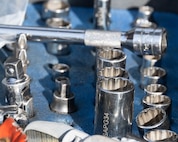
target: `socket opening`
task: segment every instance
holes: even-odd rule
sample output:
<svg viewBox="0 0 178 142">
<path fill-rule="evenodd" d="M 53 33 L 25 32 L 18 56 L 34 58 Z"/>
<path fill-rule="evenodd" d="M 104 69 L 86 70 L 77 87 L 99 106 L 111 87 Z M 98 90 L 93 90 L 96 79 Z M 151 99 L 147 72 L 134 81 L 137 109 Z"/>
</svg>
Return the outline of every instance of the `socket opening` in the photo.
<svg viewBox="0 0 178 142">
<path fill-rule="evenodd" d="M 52 67 L 53 71 L 60 73 L 64 73 L 69 71 L 69 66 L 65 64 L 57 63 L 59 64 L 54 64 Z"/>
<path fill-rule="evenodd" d="M 99 58 L 105 59 L 108 60 L 120 60 L 121 61 L 126 60 L 126 56 L 125 53 L 118 49 L 108 48 L 106 49 L 99 49 L 99 53 L 98 54 Z"/>
<path fill-rule="evenodd" d="M 151 15 L 153 13 L 154 9 L 152 7 L 148 6 L 142 6 L 139 8 L 139 12 L 147 16 Z"/>
<path fill-rule="evenodd" d="M 161 84 L 149 84 L 151 85 L 147 85 L 144 89 L 145 93 L 149 95 L 154 94 L 158 95 L 165 94 L 165 93 L 167 90 L 166 86 L 165 86 Z"/>
<path fill-rule="evenodd" d="M 151 129 L 156 128 L 162 125 L 166 120 L 166 113 L 163 109 L 159 108 L 151 107 L 153 108 L 149 108 L 145 109 L 138 114 L 136 118 L 137 126 L 140 128 L 147 129 Z"/>
<path fill-rule="evenodd" d="M 177 134 L 175 132 L 168 130 L 154 130 L 149 132 L 148 132 L 143 136 L 146 141 L 165 141 L 165 142 L 169 141 L 173 142 L 177 142 L 178 138 Z"/>
<path fill-rule="evenodd" d="M 153 78 L 160 78 L 166 75 L 166 71 L 162 68 L 158 67 L 149 67 L 144 69 L 143 68 L 143 73 L 142 73 L 144 77 Z"/>
<path fill-rule="evenodd" d="M 147 95 L 149 96 L 145 96 L 142 101 L 143 103 L 144 104 L 150 107 L 166 107 L 166 108 L 170 106 L 171 102 L 171 100 L 168 96 L 162 95 Z"/>
<path fill-rule="evenodd" d="M 105 67 L 99 71 L 99 76 L 104 77 L 111 77 L 109 78 L 116 77 L 121 77 L 128 78 L 128 74 L 126 70 L 122 68 L 118 67 Z"/>
<path fill-rule="evenodd" d="M 101 79 L 100 84 L 101 89 L 105 90 L 106 91 L 121 92 L 126 92 L 130 91 L 134 89 L 134 86 L 132 82 L 125 78 L 119 77 L 117 78 L 105 78 Z"/>
</svg>

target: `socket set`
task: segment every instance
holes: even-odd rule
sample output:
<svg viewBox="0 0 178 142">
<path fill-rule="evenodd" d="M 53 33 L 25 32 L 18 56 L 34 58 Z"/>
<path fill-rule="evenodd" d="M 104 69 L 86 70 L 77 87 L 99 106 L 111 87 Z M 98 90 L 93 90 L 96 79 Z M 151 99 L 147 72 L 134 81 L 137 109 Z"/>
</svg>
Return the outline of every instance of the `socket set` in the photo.
<svg viewBox="0 0 178 142">
<path fill-rule="evenodd" d="M 177 141 L 178 113 L 176 113 L 177 104 L 176 93 L 176 75 L 171 69 L 176 70 L 176 66 L 177 62 L 174 56 L 177 50 L 168 43 L 171 38 L 170 33 L 174 34 L 171 26 L 165 22 L 178 19 L 175 15 L 158 12 L 151 7 L 147 6 L 140 7 L 136 10 L 122 10 L 110 8 L 111 0 L 95 0 L 94 7 L 94 13 L 92 8 L 71 7 L 66 1 L 54 0 L 33 4 L 29 4 L 26 17 L 23 26 L 18 26 L 0 25 L 0 35 L 11 34 L 0 38 L 7 40 L 15 41 L 16 42 L 1 49 L 0 48 L 2 86 L 1 93 L 0 119 L 2 124 L 5 116 L 12 116 L 26 132 L 27 136 L 31 137 L 31 134 L 39 135 L 49 134 L 41 128 L 37 134 L 35 125 L 30 126 L 35 121 L 52 121 L 56 123 L 65 123 L 79 130 L 70 134 L 77 136 L 67 140 L 68 133 L 64 138 L 64 141 L 88 141 L 96 139 L 89 135 L 104 135 L 100 139 L 111 141 L 123 141 L 129 138 L 139 142 L 146 141 Z M 51 136 L 59 138 L 59 136 L 50 133 Z M 170 63 L 172 59 L 175 59 L 175 63 Z"/>
</svg>

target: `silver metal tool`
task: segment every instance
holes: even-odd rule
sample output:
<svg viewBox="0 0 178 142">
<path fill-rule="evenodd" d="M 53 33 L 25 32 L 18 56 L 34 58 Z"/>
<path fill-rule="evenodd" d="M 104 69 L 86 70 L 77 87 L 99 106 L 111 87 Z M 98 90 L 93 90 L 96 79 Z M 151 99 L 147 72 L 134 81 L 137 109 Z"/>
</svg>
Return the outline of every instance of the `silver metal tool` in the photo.
<svg viewBox="0 0 178 142">
<path fill-rule="evenodd" d="M 60 113 L 71 113 L 77 110 L 76 109 L 76 108 L 74 100 L 74 96 L 70 91 L 70 82 L 68 78 L 66 77 L 59 77 L 55 79 L 56 84 L 57 88 L 57 89 L 53 94 L 53 100 L 51 104 L 50 105 L 50 109 L 55 112 Z"/>
<path fill-rule="evenodd" d="M 14 53 L 15 57 L 21 60 L 23 69 L 25 74 L 26 74 L 27 66 L 29 63 L 29 61 L 27 57 L 27 42 L 26 35 L 24 34 L 20 34 L 20 36 L 19 36 L 17 45 L 14 49 Z"/>
<path fill-rule="evenodd" d="M 42 10 L 42 18 L 45 19 L 51 18 L 53 17 L 57 18 L 61 18 L 65 19 L 68 18 L 70 8 L 69 3 L 65 2 L 67 1 L 61 0 L 50 0 L 46 1 L 43 5 Z"/>
<path fill-rule="evenodd" d="M 151 107 L 152 108 L 148 108 L 141 111 L 136 117 L 136 121 L 139 132 L 141 137 L 147 132 L 154 129 L 169 129 L 169 123 L 167 115 L 165 111 L 161 108 Z"/>
<path fill-rule="evenodd" d="M 94 20 L 93 20 L 94 22 L 94 26 L 96 29 L 107 30 L 109 29 L 110 21 L 111 23 L 110 19 L 111 15 L 110 10 L 111 4 L 111 0 L 94 0 Z"/>
<path fill-rule="evenodd" d="M 157 67 L 150 67 L 143 69 L 141 73 L 140 87 L 143 89 L 148 85 L 153 84 L 165 84 L 166 80 L 165 78 L 166 76 L 166 72 L 163 68 Z"/>
<path fill-rule="evenodd" d="M 168 115 L 169 113 L 169 112 L 171 109 L 171 101 L 170 97 L 169 97 L 165 95 L 149 95 L 145 96 L 142 100 L 142 101 L 144 108 L 155 107 L 161 108 L 165 110 Z"/>
<path fill-rule="evenodd" d="M 149 84 L 151 85 L 147 85 L 144 89 L 145 94 L 148 95 L 162 95 L 166 94 L 167 88 L 167 87 L 161 84 Z"/>
<path fill-rule="evenodd" d="M 95 134 L 105 135 L 105 136 L 121 138 L 126 136 L 127 133 L 131 132 L 132 124 L 133 105 L 134 93 L 134 86 L 132 82 L 127 79 L 123 78 L 103 78 L 99 83 L 98 91 L 96 96 L 95 111 L 95 115 L 94 128 Z"/>
<path fill-rule="evenodd" d="M 52 66 L 53 76 L 54 79 L 60 76 L 63 77 L 61 76 L 68 77 L 69 75 L 69 71 L 70 67 L 66 64 L 60 63 L 56 63 L 58 64 L 55 64 Z"/>
<path fill-rule="evenodd" d="M 128 80 L 129 76 L 128 73 L 125 69 L 118 67 L 104 67 L 103 69 L 99 70 L 98 74 L 98 78 L 103 78 L 103 77 L 106 78 L 115 78 L 120 77 L 127 78 Z M 102 79 L 98 79 L 100 80 Z"/>
<path fill-rule="evenodd" d="M 16 105 L 20 108 L 24 110 L 27 116 L 27 117 L 31 117 L 34 115 L 33 106 L 33 99 L 30 92 L 30 77 L 26 74 L 24 72 L 21 60 L 14 57 L 10 57 L 5 61 L 4 65 L 5 71 L 5 77 L 2 81 L 2 82 L 6 87 L 8 92 L 7 95 L 6 100 L 7 98 L 7 104 L 10 105 Z"/>
<path fill-rule="evenodd" d="M 152 28 L 136 28 L 130 31 L 126 32 L 107 31 L 89 30 L 84 30 L 62 29 L 49 28 L 35 27 L 28 27 L 16 26 L 4 25 L 0 25 L 0 38 L 10 41 L 15 41 L 20 34 L 24 33 L 29 41 L 48 42 L 70 43 L 78 43 L 83 44 L 87 46 L 91 46 L 100 47 L 104 48 L 109 47 L 121 48 L 121 46 L 129 49 L 137 53 L 138 54 L 151 54 L 155 55 L 162 54 L 165 50 L 167 46 L 167 42 L 166 33 L 165 29 L 159 28 L 156 29 Z"/>
<path fill-rule="evenodd" d="M 161 59 L 161 55 L 144 55 L 142 59 L 142 63 L 140 68 L 140 72 L 142 72 L 143 69 L 148 67 L 159 66 L 160 66 L 160 62 L 159 62 Z"/>
<path fill-rule="evenodd" d="M 66 55 L 70 53 L 69 45 L 67 44 L 52 43 L 52 41 L 50 44 L 50 42 L 46 44 L 46 48 L 49 53 L 56 55 Z M 46 22 L 47 26 L 53 28 L 57 28 L 70 29 L 71 27 L 71 26 L 70 22 L 63 20 L 65 19 L 59 18 L 50 18 L 46 20 Z"/>
<path fill-rule="evenodd" d="M 157 129 L 159 130 L 155 130 L 148 132 L 144 135 L 144 139 L 147 141 L 152 142 L 176 142 L 178 141 L 178 137 L 177 133 L 174 132 L 174 131 L 162 129 Z"/>
<path fill-rule="evenodd" d="M 150 21 L 150 18 L 152 14 L 154 11 L 154 9 L 152 7 L 148 6 L 141 6 L 140 8 L 139 6 L 139 11 L 138 16 L 134 24 L 135 27 L 142 27 L 149 28 L 147 27 L 152 28 L 150 27 L 154 28 L 158 26 L 154 23 Z"/>
<path fill-rule="evenodd" d="M 124 52 L 118 49 L 108 48 L 104 49 L 100 49 L 96 52 L 98 52 L 97 55 L 97 69 L 98 71 L 106 67 L 118 67 L 125 68 L 126 64 L 126 56 Z"/>
</svg>

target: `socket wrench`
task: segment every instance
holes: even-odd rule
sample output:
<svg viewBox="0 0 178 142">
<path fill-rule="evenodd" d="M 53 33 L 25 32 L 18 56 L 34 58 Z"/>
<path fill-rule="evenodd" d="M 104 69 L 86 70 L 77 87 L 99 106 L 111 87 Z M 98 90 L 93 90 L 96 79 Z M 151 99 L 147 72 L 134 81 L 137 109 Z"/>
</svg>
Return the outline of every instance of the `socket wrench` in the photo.
<svg viewBox="0 0 178 142">
<path fill-rule="evenodd" d="M 104 78 L 99 82 L 97 95 L 96 96 L 95 111 L 94 132 L 96 134 L 105 135 L 105 136 L 121 138 L 126 136 L 126 134 L 131 132 L 132 124 L 133 105 L 134 93 L 134 86 L 132 82 L 130 80 L 123 78 L 117 77 L 119 78 Z"/>
<path fill-rule="evenodd" d="M 127 48 L 137 53 L 138 54 L 145 55 L 143 54 L 158 55 L 164 53 L 167 46 L 167 42 L 166 33 L 165 29 L 161 28 L 153 29 L 155 28 L 136 28 L 130 31 L 126 32 L 107 31 L 93 30 L 81 30 L 65 29 L 34 27 L 13 26 L 9 25 L 0 25 L 0 38 L 4 39 L 6 41 L 11 42 L 16 41 L 16 40 L 21 33 L 25 34 L 27 38 L 27 40 L 31 41 L 42 42 L 50 42 L 69 43 L 67 44 L 74 43 L 78 43 L 83 44 L 87 46 L 92 46 L 105 48 L 110 47 L 121 48 L 121 46 L 125 48 Z"/>
</svg>

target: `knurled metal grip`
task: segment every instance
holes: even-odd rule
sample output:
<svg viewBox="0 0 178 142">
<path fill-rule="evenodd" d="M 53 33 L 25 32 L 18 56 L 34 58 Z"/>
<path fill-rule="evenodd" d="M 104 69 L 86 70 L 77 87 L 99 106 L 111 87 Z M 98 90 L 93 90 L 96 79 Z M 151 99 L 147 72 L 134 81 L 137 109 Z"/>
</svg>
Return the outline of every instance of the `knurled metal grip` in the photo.
<svg viewBox="0 0 178 142">
<path fill-rule="evenodd" d="M 120 37 L 121 39 L 121 34 L 120 32 L 108 31 L 102 31 L 98 30 L 100 31 L 92 30 L 86 30 L 85 35 L 84 41 L 85 45 L 89 46 L 104 47 L 114 47 L 121 48 L 121 44 Z"/>
<path fill-rule="evenodd" d="M 165 29 L 161 28 L 154 29 L 152 28 L 135 28 L 134 34 L 133 37 L 133 50 L 137 53 L 143 55 L 147 54 L 150 55 L 158 55 L 164 52 L 167 46 L 166 33 Z"/>
</svg>

